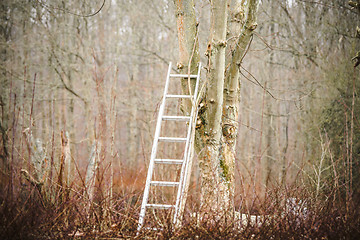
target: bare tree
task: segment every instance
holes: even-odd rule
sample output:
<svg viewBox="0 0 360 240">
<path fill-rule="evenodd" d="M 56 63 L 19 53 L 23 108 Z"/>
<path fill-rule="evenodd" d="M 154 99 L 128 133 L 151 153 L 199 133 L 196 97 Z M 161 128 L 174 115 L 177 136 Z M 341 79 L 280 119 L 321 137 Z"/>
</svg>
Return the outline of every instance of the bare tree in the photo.
<svg viewBox="0 0 360 240">
<path fill-rule="evenodd" d="M 197 122 L 196 147 L 199 158 L 199 163 L 201 175 L 201 205 L 211 213 L 217 213 L 233 211 L 234 180 L 235 148 L 238 123 L 239 92 L 240 88 L 239 79 L 239 68 L 246 53 L 254 31 L 257 26 L 256 17 L 259 1 L 252 1 L 241 1 L 236 5 L 235 12 L 230 15 L 236 17 L 235 21 L 228 22 L 229 6 L 229 1 L 211 1 L 211 24 L 209 40 L 206 52 L 208 59 L 206 68 L 207 72 L 205 83 L 205 89 L 199 104 L 199 118 Z M 197 48 L 197 25 L 193 1 L 175 1 L 180 55 L 178 66 L 183 72 L 188 73 L 194 72 L 199 58 Z M 227 45 L 226 34 L 229 29 L 241 29 L 239 35 L 233 34 L 236 39 L 230 49 L 231 54 L 227 55 L 231 59 L 226 61 L 225 49 Z M 185 94 L 191 88 L 185 80 Z M 229 66 L 225 66 L 225 62 L 229 62 Z M 236 26 L 227 28 L 232 24 Z"/>
</svg>

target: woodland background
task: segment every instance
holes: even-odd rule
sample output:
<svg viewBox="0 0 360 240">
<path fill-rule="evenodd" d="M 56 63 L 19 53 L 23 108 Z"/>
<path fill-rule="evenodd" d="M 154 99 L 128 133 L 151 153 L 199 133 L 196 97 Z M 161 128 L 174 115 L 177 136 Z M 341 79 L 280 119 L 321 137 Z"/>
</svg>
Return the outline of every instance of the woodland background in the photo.
<svg viewBox="0 0 360 240">
<path fill-rule="evenodd" d="M 0 2 L 0 82 L 1 123 L 0 200 L 0 236 L 7 238 L 63 238 L 75 236 L 110 234 L 118 236 L 135 236 L 136 223 L 150 155 L 158 106 L 162 97 L 168 62 L 177 63 L 178 49 L 174 4 L 170 1 L 155 0 L 133 1 L 35 1 L 13 0 Z M 241 69 L 241 92 L 240 125 L 237 141 L 236 210 L 256 214 L 281 209 L 282 199 L 293 198 L 307 200 L 307 208 L 316 212 L 318 217 L 306 221 L 308 231 L 300 233 L 295 223 L 284 220 L 268 229 L 248 228 L 242 236 L 265 238 L 271 235 L 280 237 L 293 236 L 328 237 L 336 233 L 349 239 L 359 233 L 358 186 L 359 177 L 360 139 L 359 71 L 352 60 L 360 48 L 358 25 L 360 19 L 358 6 L 343 0 L 324 1 L 290 0 L 264 0 L 260 3 L 257 28 Z M 209 1 L 196 1 L 199 26 L 200 53 L 205 53 L 209 26 Z M 194 166 L 188 209 L 196 209 L 199 190 L 198 169 Z M 88 178 L 94 157 L 98 160 L 93 183 Z M 271 210 L 265 207 L 270 200 L 278 199 Z M 226 237 L 223 231 L 215 235 L 208 229 L 207 233 L 213 236 Z M 178 128 L 169 128 L 167 132 L 176 133 Z M 198 229 L 199 237 L 207 235 Z M 206 57 L 202 54 L 202 62 L 206 64 Z M 190 237 L 195 233 L 187 229 Z M 158 238 L 169 238 L 166 234 Z"/>
</svg>

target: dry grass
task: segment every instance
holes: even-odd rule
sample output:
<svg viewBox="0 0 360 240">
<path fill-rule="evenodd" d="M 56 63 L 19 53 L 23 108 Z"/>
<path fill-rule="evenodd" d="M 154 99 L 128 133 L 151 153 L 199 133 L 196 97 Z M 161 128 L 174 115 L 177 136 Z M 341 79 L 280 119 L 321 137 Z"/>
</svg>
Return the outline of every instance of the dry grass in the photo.
<svg viewBox="0 0 360 240">
<path fill-rule="evenodd" d="M 200 222 L 194 215 L 197 203 L 189 201 L 182 227 L 175 230 L 171 223 L 169 215 L 158 216 L 160 220 L 162 231 L 155 231 L 143 228 L 137 236 L 136 231 L 140 202 L 141 192 L 125 193 L 115 196 L 112 208 L 106 207 L 106 199 L 97 199 L 97 203 L 92 205 L 90 212 L 85 212 L 84 201 L 79 195 L 74 194 L 63 203 L 50 204 L 45 201 L 37 188 L 26 186 L 18 186 L 19 189 L 11 199 L 7 193 L 6 188 L 0 192 L 0 239 L 91 239 L 95 238 L 106 239 L 199 239 L 358 239 L 360 235 L 360 223 L 359 194 L 355 194 L 348 203 L 342 198 L 334 198 L 331 192 L 315 199 L 306 190 L 306 194 L 300 189 L 292 191 L 293 199 L 302 199 L 303 205 L 296 203 L 292 205 L 289 201 L 284 201 L 284 195 L 280 188 L 273 194 L 267 196 L 261 205 L 257 206 L 256 212 L 262 212 L 262 216 L 253 221 L 244 219 L 226 220 L 218 217 Z M 249 212 L 255 212 L 249 208 Z"/>
</svg>

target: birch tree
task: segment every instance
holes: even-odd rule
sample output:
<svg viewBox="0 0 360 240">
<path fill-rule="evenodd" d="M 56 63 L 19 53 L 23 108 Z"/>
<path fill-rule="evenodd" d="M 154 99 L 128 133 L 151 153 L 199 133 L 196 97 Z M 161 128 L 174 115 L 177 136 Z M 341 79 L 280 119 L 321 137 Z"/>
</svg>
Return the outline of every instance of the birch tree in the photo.
<svg viewBox="0 0 360 240">
<path fill-rule="evenodd" d="M 199 105 L 199 115 L 197 120 L 195 148 L 199 158 L 199 162 L 201 182 L 201 207 L 208 213 L 224 214 L 233 212 L 234 181 L 235 147 L 238 128 L 238 114 L 240 85 L 239 78 L 239 70 L 252 38 L 253 32 L 257 28 L 256 18 L 259 2 L 258 0 L 240 1 L 231 2 L 227 0 L 210 1 L 211 7 L 210 34 L 206 52 L 207 59 L 205 86 Z M 200 57 L 198 49 L 198 24 L 196 17 L 194 4 L 193 0 L 175 0 L 179 46 L 179 61 L 177 65 L 182 73 L 196 73 Z M 192 86 L 188 86 L 188 80 L 183 79 L 183 94 L 187 94 Z M 183 111 L 188 114 L 190 102 L 184 102 Z M 227 34 L 233 36 L 231 41 L 227 41 Z M 227 49 L 230 54 L 225 54 Z"/>
</svg>

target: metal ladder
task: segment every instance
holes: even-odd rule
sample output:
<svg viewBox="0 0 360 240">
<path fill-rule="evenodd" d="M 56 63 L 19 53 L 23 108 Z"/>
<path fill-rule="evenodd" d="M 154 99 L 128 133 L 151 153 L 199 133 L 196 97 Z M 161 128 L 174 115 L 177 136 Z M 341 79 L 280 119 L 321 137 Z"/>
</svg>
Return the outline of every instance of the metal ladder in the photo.
<svg viewBox="0 0 360 240">
<path fill-rule="evenodd" d="M 193 132 L 197 114 L 197 108 L 195 103 L 197 99 L 200 77 L 201 64 L 200 62 L 197 75 L 177 74 L 171 74 L 171 63 L 170 61 L 167 75 L 162 102 L 160 106 L 158 116 L 152 149 L 151 155 L 143 197 L 139 218 L 137 231 L 139 232 L 144 223 L 145 216 L 147 208 L 160 209 L 166 209 L 175 210 L 172 218 L 173 224 L 177 223 L 179 212 L 181 206 L 184 193 L 187 176 L 189 169 L 189 162 L 191 155 L 193 144 Z M 177 187 L 176 205 L 166 204 L 148 204 L 150 186 Z M 164 113 L 166 102 L 168 98 L 186 98 L 192 100 L 191 116 L 165 116 Z M 153 172 L 155 164 L 168 164 L 181 165 L 181 170 L 179 182 L 157 181 L 153 181 Z M 185 142 L 185 146 L 183 159 L 160 159 L 156 158 L 158 146 L 158 142 Z M 193 95 L 174 95 L 168 94 L 168 89 L 169 83 L 171 78 L 187 78 L 196 79 L 195 89 L 194 90 Z M 187 129 L 187 134 L 185 138 L 160 136 L 161 126 L 163 121 L 183 121 L 188 122 Z M 154 230 L 159 230 L 155 228 L 151 228 Z"/>
</svg>

